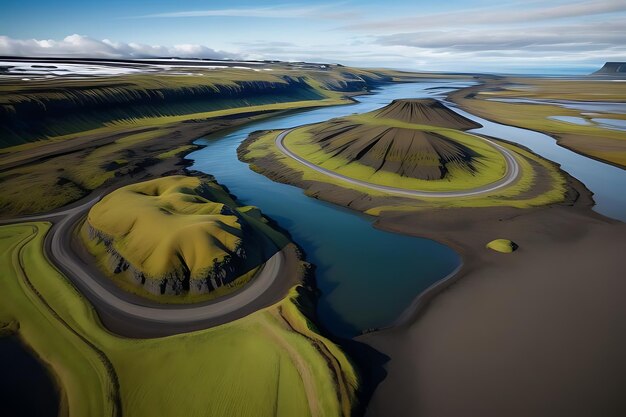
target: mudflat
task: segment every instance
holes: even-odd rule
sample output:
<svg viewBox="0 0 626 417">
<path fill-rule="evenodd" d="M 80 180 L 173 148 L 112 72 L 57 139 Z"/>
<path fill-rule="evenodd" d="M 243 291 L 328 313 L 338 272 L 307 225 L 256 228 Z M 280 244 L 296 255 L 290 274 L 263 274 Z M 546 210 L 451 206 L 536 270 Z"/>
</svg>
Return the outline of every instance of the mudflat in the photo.
<svg viewBox="0 0 626 417">
<path fill-rule="evenodd" d="M 513 208 L 455 209 L 415 213 L 382 215 L 375 225 L 384 229 L 433 238 L 453 246 L 464 258 L 463 268 L 429 304 L 418 304 L 407 320 L 394 328 L 364 335 L 358 338 L 391 358 L 386 366 L 387 376 L 374 392 L 366 416 L 546 416 L 626 416 L 626 402 L 622 389 L 626 384 L 626 365 L 622 359 L 626 348 L 626 306 L 622 297 L 626 290 L 625 261 L 626 247 L 626 226 L 590 211 L 590 194 L 574 181 L 574 186 L 580 193 L 572 206 L 560 205 L 522 210 Z M 485 244 L 494 238 L 508 238 L 519 244 L 519 249 L 509 255 L 485 249 Z"/>
</svg>

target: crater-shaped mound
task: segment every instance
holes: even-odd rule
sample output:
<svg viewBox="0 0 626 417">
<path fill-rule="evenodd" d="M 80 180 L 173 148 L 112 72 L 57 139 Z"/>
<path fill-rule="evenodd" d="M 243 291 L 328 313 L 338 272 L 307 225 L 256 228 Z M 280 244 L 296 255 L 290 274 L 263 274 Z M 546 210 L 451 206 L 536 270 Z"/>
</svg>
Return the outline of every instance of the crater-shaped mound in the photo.
<svg viewBox="0 0 626 417">
<path fill-rule="evenodd" d="M 376 111 L 369 113 L 378 118 L 393 119 L 408 123 L 443 127 L 460 130 L 466 130 L 483 127 L 481 125 L 456 113 L 437 100 L 433 99 L 402 99 L 392 101 L 390 104 Z"/>
<path fill-rule="evenodd" d="M 398 174 L 402 176 L 425 180 L 442 179 L 450 169 L 452 165 L 470 172 L 475 172 L 474 159 L 478 154 L 469 147 L 437 133 L 433 132 L 396 127 L 356 124 L 349 120 L 340 119 L 321 124 L 311 129 L 312 141 L 318 145 L 333 158 L 344 158 L 348 163 L 357 162 L 372 168 L 377 172 L 382 171 Z"/>
<path fill-rule="evenodd" d="M 317 145 L 331 159 L 342 160 L 344 164 L 358 163 L 372 168 L 375 173 L 382 171 L 420 180 L 441 180 L 452 170 L 460 170 L 471 174 L 477 171 L 477 159 L 480 155 L 472 148 L 453 137 L 446 129 L 462 130 L 479 127 L 476 123 L 457 114 L 432 98 L 422 100 L 396 100 L 382 109 L 359 116 L 335 119 L 309 127 L 310 142 Z"/>
<path fill-rule="evenodd" d="M 248 207 L 239 207 L 221 187 L 213 182 L 203 181 L 196 177 L 172 176 L 122 187 L 105 197 L 91 209 L 88 215 L 86 226 L 90 238 L 104 245 L 108 256 L 107 262 L 112 273 L 124 273 L 151 294 L 204 294 L 226 285 L 257 267 L 278 250 L 266 233 L 269 226 L 256 208 Z"/>
</svg>

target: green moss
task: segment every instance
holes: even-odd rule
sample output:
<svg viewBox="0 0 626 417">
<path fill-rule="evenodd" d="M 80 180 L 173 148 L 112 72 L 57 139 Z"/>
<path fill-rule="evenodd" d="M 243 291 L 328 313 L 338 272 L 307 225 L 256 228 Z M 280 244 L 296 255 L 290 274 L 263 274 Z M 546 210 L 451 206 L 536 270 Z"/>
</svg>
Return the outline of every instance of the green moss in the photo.
<svg viewBox="0 0 626 417">
<path fill-rule="evenodd" d="M 141 416 L 164 415 L 225 415 L 259 417 L 290 416 L 349 416 L 357 382 L 355 371 L 345 355 L 332 343 L 318 334 L 297 307 L 299 296 L 295 289 L 280 303 L 228 324 L 204 330 L 156 339 L 129 339 L 116 336 L 103 328 L 91 306 L 59 272 L 49 264 L 43 253 L 43 239 L 50 226 L 43 222 L 0 227 L 0 323 L 19 322 L 20 337 L 37 353 L 56 375 L 67 396 L 70 416 L 114 415 L 118 398 L 124 415 Z"/>
<path fill-rule="evenodd" d="M 77 328 L 76 319 L 89 322 L 93 326 L 100 326 L 99 321 L 93 311 L 70 284 L 64 281 L 55 269 L 49 265 L 42 251 L 44 234 L 51 226 L 45 222 L 0 227 L 0 322 L 14 321 L 19 324 L 19 335 L 54 373 L 67 399 L 67 404 L 72 416 L 105 415 L 115 415 L 116 403 L 108 399 L 117 397 L 115 376 L 107 370 L 108 358 L 96 349 Z M 65 314 L 59 315 L 63 309 L 77 315 Z M 47 295 L 42 300 L 38 292 Z"/>
<path fill-rule="evenodd" d="M 195 177 L 169 176 L 122 187 L 112 192 L 91 208 L 81 234 L 104 271 L 124 288 L 139 294 L 152 292 L 150 299 L 160 295 L 160 284 L 164 279 L 170 290 L 163 301 L 185 303 L 210 299 L 230 293 L 246 284 L 265 261 L 288 243 L 287 238 L 270 227 L 266 218 L 254 207 L 240 207 L 216 182 Z M 119 255 L 129 264 L 128 270 L 118 271 Z M 139 285 L 130 270 L 141 273 L 144 289 Z M 188 291 L 175 285 L 184 279 L 188 279 Z M 225 275 L 211 273 L 216 269 L 229 272 Z M 210 291 L 207 283 L 211 276 Z M 229 268 L 219 266 L 225 263 Z"/>
</svg>

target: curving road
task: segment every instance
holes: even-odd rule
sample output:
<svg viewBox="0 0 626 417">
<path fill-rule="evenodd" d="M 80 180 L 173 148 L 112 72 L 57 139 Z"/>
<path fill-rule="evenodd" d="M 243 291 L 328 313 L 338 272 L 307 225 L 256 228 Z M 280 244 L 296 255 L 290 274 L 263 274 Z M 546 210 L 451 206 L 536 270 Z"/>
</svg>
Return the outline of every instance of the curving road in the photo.
<svg viewBox="0 0 626 417">
<path fill-rule="evenodd" d="M 165 305 L 142 299 L 118 288 L 92 265 L 88 265 L 74 252 L 72 243 L 76 226 L 90 208 L 100 199 L 101 194 L 80 205 L 51 214 L 23 217 L 0 221 L 0 224 L 18 223 L 32 221 L 50 221 L 54 223 L 46 238 L 44 249 L 50 259 L 92 303 L 109 329 L 119 334 L 134 337 L 157 337 L 206 328 L 231 321 L 281 300 L 294 283 L 293 277 L 285 276 L 285 268 L 288 261 L 284 251 L 279 251 L 269 258 L 249 284 L 232 294 L 207 302 L 190 305 Z"/>
<path fill-rule="evenodd" d="M 356 185 L 384 192 L 415 197 L 424 197 L 447 198 L 475 196 L 492 192 L 508 185 L 515 181 L 520 176 L 520 168 L 516 159 L 509 150 L 489 139 L 465 132 L 467 134 L 487 142 L 502 154 L 507 165 L 505 174 L 500 180 L 483 186 L 468 190 L 458 191 L 434 192 L 411 190 L 376 184 L 348 177 L 321 167 L 312 163 L 290 151 L 284 144 L 284 140 L 287 135 L 295 129 L 291 128 L 282 132 L 275 138 L 275 144 L 282 153 L 289 157 L 310 168 L 328 176 Z"/>
</svg>

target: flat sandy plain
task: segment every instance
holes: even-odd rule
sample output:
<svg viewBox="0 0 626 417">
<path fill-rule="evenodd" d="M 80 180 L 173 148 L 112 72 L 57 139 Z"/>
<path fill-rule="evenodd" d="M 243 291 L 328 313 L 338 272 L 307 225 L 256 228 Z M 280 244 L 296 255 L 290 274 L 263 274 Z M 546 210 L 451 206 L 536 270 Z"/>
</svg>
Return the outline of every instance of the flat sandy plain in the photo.
<svg viewBox="0 0 626 417">
<path fill-rule="evenodd" d="M 421 302 L 399 327 L 363 335 L 359 339 L 392 358 L 386 366 L 387 377 L 378 387 L 369 405 L 367 416 L 616 416 L 625 415 L 626 408 L 622 390 L 626 383 L 626 363 L 622 360 L 626 346 L 626 311 L 622 296 L 626 290 L 623 255 L 626 251 L 626 224 L 612 221 L 590 212 L 586 201 L 578 201 L 574 207 L 560 206 L 531 209 L 456 209 L 420 214 L 392 215 L 382 217 L 375 225 L 384 229 L 430 237 L 448 243 L 463 255 L 464 265 L 447 288 L 433 298 L 425 309 Z M 498 236 L 506 236 L 521 246 L 512 254 L 500 254 L 484 248 L 485 243 Z"/>
</svg>

